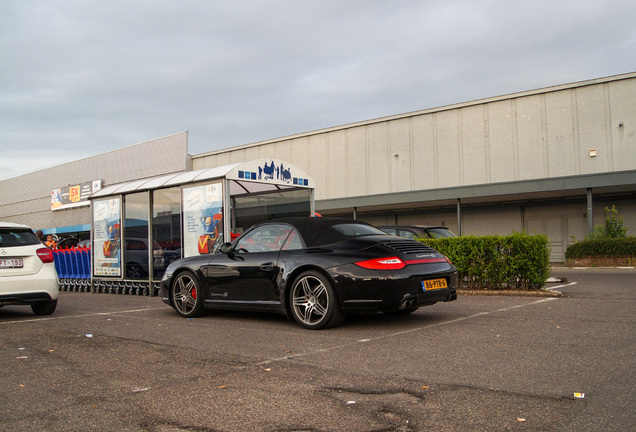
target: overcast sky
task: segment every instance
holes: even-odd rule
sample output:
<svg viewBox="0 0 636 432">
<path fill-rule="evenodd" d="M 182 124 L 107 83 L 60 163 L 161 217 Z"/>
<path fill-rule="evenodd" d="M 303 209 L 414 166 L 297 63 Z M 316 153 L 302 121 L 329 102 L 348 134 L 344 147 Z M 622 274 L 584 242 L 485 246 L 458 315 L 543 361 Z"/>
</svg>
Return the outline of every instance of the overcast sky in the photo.
<svg viewBox="0 0 636 432">
<path fill-rule="evenodd" d="M 172 134 L 189 130 L 189 153 L 196 154 L 339 125 L 499 95 L 636 71 L 636 2 L 632 0 L 547 0 L 535 1 L 493 0 L 395 1 L 355 0 L 245 0 L 224 1 L 112 0 L 101 2 L 79 0 L 3 0 L 0 18 L 0 180 Z"/>
</svg>

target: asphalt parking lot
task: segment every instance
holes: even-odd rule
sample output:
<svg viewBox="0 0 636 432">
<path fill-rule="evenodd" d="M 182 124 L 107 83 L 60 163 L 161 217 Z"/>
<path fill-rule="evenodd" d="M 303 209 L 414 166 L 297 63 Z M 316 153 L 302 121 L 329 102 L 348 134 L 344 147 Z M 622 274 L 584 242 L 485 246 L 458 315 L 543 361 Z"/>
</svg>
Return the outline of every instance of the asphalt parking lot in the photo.
<svg viewBox="0 0 636 432">
<path fill-rule="evenodd" d="M 550 285 L 565 297 L 461 296 L 457 301 L 429 306 L 405 317 L 351 316 L 342 327 L 320 331 L 305 330 L 280 315 L 210 312 L 198 319 L 185 320 L 155 297 L 61 292 L 57 311 L 50 317 L 35 317 L 27 306 L 0 308 L 0 362 L 4 376 L 0 385 L 0 431 L 11 431 L 391 431 L 636 431 L 636 335 L 635 329 L 636 269 L 576 269 L 556 268 L 552 275 L 567 278 L 567 282 Z"/>
</svg>

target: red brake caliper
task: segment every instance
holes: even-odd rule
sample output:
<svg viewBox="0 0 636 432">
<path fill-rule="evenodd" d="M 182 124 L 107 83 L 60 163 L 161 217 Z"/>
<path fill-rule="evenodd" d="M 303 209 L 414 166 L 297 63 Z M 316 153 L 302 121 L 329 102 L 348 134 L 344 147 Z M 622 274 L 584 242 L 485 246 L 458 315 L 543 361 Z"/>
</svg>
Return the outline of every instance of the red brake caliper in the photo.
<svg viewBox="0 0 636 432">
<path fill-rule="evenodd" d="M 191 290 L 191 294 L 192 298 L 196 300 L 197 297 L 196 288 L 193 287 Z"/>
</svg>

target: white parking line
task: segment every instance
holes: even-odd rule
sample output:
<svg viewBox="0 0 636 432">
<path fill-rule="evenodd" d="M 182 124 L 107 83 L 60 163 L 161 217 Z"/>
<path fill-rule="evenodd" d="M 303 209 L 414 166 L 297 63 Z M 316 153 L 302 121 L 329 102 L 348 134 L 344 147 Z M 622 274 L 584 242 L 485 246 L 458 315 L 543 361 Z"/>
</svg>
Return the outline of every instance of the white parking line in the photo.
<svg viewBox="0 0 636 432">
<path fill-rule="evenodd" d="M 567 284 L 555 286 L 554 287 L 546 288 L 546 290 L 550 290 L 551 291 L 559 289 L 565 287 L 571 286 L 577 284 L 577 282 L 572 282 Z"/>
<path fill-rule="evenodd" d="M 391 333 L 373 338 L 356 340 L 356 341 L 305 353 L 294 354 L 289 356 L 276 358 L 263 361 L 256 364 L 257 366 L 261 366 L 298 357 L 306 357 L 313 354 L 326 352 L 341 349 L 359 343 L 366 343 L 385 339 L 421 331 L 428 328 L 437 327 L 464 321 L 480 317 L 486 315 L 503 312 L 535 305 L 560 299 L 556 297 L 547 297 L 527 304 L 517 305 L 488 312 L 480 312 L 472 315 L 438 323 L 426 325 L 402 331 Z"/>
<path fill-rule="evenodd" d="M 106 316 L 120 314 L 132 313 L 164 309 L 166 307 L 158 307 L 154 308 L 149 308 L 130 310 L 96 313 L 84 314 L 80 315 L 47 317 L 37 318 L 0 322 L 0 325 L 14 324 L 19 323 L 26 323 L 47 321 L 89 317 L 96 316 Z"/>
</svg>

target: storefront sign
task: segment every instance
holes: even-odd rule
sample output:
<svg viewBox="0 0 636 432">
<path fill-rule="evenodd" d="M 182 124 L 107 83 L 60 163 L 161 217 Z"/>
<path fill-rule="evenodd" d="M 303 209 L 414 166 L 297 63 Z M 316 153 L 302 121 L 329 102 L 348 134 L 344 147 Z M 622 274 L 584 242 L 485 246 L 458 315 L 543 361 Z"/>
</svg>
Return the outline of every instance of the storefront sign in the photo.
<svg viewBox="0 0 636 432">
<path fill-rule="evenodd" d="M 91 194 L 101 189 L 102 187 L 102 180 L 96 180 L 94 181 L 71 186 L 67 186 L 51 190 L 51 210 L 58 210 L 82 206 L 86 206 L 90 205 L 88 198 Z"/>
</svg>

